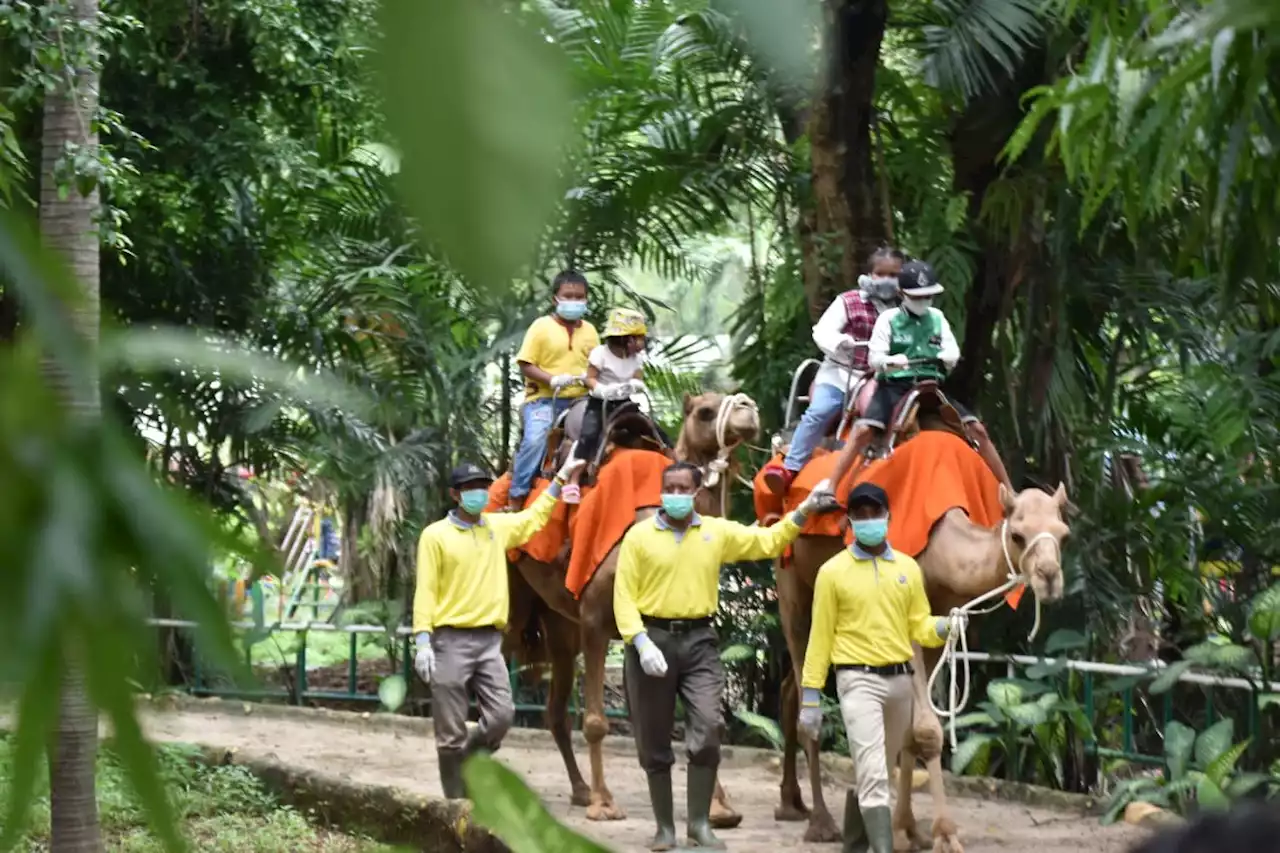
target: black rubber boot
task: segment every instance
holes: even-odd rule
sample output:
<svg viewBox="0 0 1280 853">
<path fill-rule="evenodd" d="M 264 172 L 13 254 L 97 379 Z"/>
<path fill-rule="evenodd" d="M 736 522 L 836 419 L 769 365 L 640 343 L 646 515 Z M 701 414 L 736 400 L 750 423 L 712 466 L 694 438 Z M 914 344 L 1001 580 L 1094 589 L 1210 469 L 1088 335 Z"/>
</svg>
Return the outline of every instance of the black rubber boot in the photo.
<svg viewBox="0 0 1280 853">
<path fill-rule="evenodd" d="M 893 834 L 891 809 L 887 806 L 860 809 L 870 847 L 871 853 L 893 853 Z"/>
<path fill-rule="evenodd" d="M 479 728 L 472 730 L 469 734 L 463 753 L 464 757 L 469 757 L 477 752 L 484 751 L 492 755 L 498 751 L 498 746 L 485 741 Z"/>
<path fill-rule="evenodd" d="M 671 773 L 669 769 L 658 773 L 649 773 L 647 778 L 653 813 L 657 826 L 656 834 L 648 846 L 650 851 L 667 851 L 675 849 L 678 843 L 674 820 L 674 809 Z"/>
<path fill-rule="evenodd" d="M 843 827 L 843 836 L 842 853 L 867 853 L 870 849 L 864 820 L 858 802 L 856 790 L 850 789 L 846 793 Z"/>
<path fill-rule="evenodd" d="M 717 777 L 716 768 L 689 764 L 687 774 L 687 823 L 688 839 L 691 846 L 712 849 L 725 849 L 725 845 L 716 836 L 710 827 L 709 814 Z"/>
<path fill-rule="evenodd" d="M 467 797 L 462 775 L 462 765 L 466 756 L 464 752 L 439 750 L 437 753 L 443 793 L 447 799 L 466 799 Z"/>
</svg>

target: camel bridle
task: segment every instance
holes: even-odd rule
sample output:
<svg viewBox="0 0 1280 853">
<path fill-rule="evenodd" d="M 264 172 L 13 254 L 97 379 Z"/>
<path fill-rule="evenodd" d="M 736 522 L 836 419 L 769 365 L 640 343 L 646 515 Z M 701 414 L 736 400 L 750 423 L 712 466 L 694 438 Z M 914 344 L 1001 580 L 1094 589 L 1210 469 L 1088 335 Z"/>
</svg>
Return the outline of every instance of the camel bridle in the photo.
<svg viewBox="0 0 1280 853">
<path fill-rule="evenodd" d="M 731 453 L 742 443 L 741 439 L 729 440 L 728 435 L 729 423 L 735 413 L 742 409 L 746 409 L 758 413 L 757 403 L 749 395 L 742 393 L 727 394 L 722 398 L 715 421 L 716 457 L 700 468 L 703 476 L 703 482 L 701 488 L 710 491 L 720 485 L 720 514 L 727 514 L 728 479 L 722 476 L 729 469 Z M 739 476 L 739 481 L 751 487 L 751 483 Z"/>
</svg>

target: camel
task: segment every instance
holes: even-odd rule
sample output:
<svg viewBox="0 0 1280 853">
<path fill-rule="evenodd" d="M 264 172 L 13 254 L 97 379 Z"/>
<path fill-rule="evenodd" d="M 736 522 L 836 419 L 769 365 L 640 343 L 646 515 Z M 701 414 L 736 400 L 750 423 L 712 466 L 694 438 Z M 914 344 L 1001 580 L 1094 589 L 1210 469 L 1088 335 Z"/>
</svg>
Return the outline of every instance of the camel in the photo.
<svg viewBox="0 0 1280 853">
<path fill-rule="evenodd" d="M 530 621 L 537 621 L 545 643 L 544 654 L 550 659 L 551 679 L 547 705 L 547 723 L 564 761 L 572 789 L 571 803 L 586 807 L 589 820 L 622 820 L 627 814 L 614 800 L 605 782 L 602 741 L 608 730 L 604 704 L 604 678 L 606 655 L 610 641 L 619 638 L 613 611 L 613 592 L 619 546 L 614 545 L 576 601 L 566 587 L 567 552 L 550 564 L 523 555 L 513 567 L 512 633 L 530 637 Z M 703 488 L 695 500 L 696 511 L 708 515 L 722 515 L 730 478 L 738 476 L 729 454 L 739 444 L 755 440 L 761 427 L 756 404 L 747 395 L 707 393 L 696 396 L 685 395 L 683 426 L 675 447 L 675 458 L 701 466 L 704 474 Z M 584 734 L 590 749 L 591 785 L 586 785 L 573 753 L 568 720 L 568 702 L 574 683 L 577 652 L 584 652 Z M 734 811 L 719 783 L 710 815 L 714 828 L 733 828 L 741 822 L 741 815 Z M 637 522 L 652 515 L 657 509 L 640 509 Z M 537 600 L 518 602 L 520 596 L 535 595 Z M 516 622 L 519 613 L 526 621 Z"/>
<path fill-rule="evenodd" d="M 924 575 L 932 612 L 943 615 L 1006 583 L 1012 571 L 1025 577 L 1038 602 L 1054 602 L 1064 595 L 1059 546 L 1069 530 L 1064 518 L 1067 496 L 1063 484 L 1051 495 L 1039 489 L 1027 489 L 1015 494 L 1000 483 L 999 496 L 1006 521 L 991 530 L 972 523 L 963 509 L 951 509 L 933 526 L 926 549 L 916 558 Z M 811 842 L 838 842 L 841 836 L 823 798 L 817 743 L 806 744 L 813 803 L 812 811 L 805 807 L 799 787 L 796 766 L 799 683 L 810 626 L 814 585 L 819 568 L 845 545 L 839 537 L 804 535 L 794 544 L 791 564 L 777 569 L 779 607 L 793 668 L 783 689 L 782 725 L 785 741 L 781 803 L 774 815 L 778 821 L 809 821 L 804 840 Z M 909 795 L 917 756 L 926 762 L 934 811 L 932 830 L 934 853 L 963 853 L 956 826 L 947 810 L 941 767 L 942 726 L 930 704 L 926 680 L 941 656 L 942 649 L 914 649 L 914 720 L 900 751 L 897 800 L 894 813 L 895 850 L 914 850 L 926 846 L 917 833 Z M 892 768 L 894 745 L 886 744 L 888 760 Z"/>
</svg>

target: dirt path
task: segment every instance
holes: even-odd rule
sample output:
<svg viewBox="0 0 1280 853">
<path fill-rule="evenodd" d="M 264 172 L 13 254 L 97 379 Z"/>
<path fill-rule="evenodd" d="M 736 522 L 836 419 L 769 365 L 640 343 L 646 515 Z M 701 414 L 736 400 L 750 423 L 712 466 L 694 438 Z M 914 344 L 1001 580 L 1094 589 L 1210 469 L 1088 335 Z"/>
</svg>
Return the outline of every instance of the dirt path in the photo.
<svg viewBox="0 0 1280 853">
<path fill-rule="evenodd" d="M 433 742 L 421 736 L 363 729 L 323 722 L 193 710 L 145 713 L 146 729 L 156 741 L 183 742 L 228 748 L 350 778 L 354 781 L 396 786 L 412 792 L 440 796 Z M 1140 832 L 1128 827 L 1101 827 L 1094 818 L 1005 803 L 960 799 L 951 803 L 968 852 L 1005 851 L 1124 853 Z M 560 819 L 618 851 L 641 851 L 652 831 L 644 779 L 633 758 L 617 750 L 606 751 L 605 759 L 611 790 L 628 813 L 628 820 L 601 824 L 587 821 L 582 808 L 570 806 L 563 764 L 550 742 L 535 748 L 524 737 L 503 747 L 499 758 L 522 774 Z M 723 768 L 723 778 L 735 807 L 746 816 L 740 828 L 722 833 L 733 853 L 773 853 L 780 850 L 838 851 L 836 845 L 807 845 L 802 842 L 803 824 L 774 822 L 772 815 L 778 798 L 779 773 L 772 766 L 734 763 Z M 843 804 L 841 780 L 831 780 L 827 793 L 829 804 Z M 916 792 L 916 816 L 923 821 L 931 816 L 927 796 Z M 677 772 L 677 820 L 683 823 L 683 773 Z M 585 754 L 579 762 L 586 769 Z"/>
</svg>

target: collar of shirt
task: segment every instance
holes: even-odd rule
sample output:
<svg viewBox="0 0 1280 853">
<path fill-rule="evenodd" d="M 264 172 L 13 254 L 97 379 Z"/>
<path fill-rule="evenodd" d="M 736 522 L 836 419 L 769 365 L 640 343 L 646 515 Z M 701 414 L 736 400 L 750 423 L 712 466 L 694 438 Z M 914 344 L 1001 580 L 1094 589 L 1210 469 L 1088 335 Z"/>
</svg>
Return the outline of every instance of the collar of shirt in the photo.
<svg viewBox="0 0 1280 853">
<path fill-rule="evenodd" d="M 856 558 L 863 560 L 873 560 L 882 559 L 892 561 L 896 558 L 891 546 L 886 545 L 884 552 L 880 554 L 872 554 L 863 549 L 856 541 L 850 547 L 851 551 Z"/>
<path fill-rule="evenodd" d="M 683 531 L 678 530 L 669 524 L 666 520 L 663 514 L 660 512 L 654 516 L 655 520 L 655 524 L 659 529 L 682 533 Z M 689 527 L 697 527 L 701 526 L 701 517 L 695 510 L 689 522 Z"/>
<path fill-rule="evenodd" d="M 469 530 L 477 526 L 481 527 L 485 526 L 483 515 L 480 516 L 477 522 L 473 523 L 465 520 L 458 514 L 456 510 L 450 510 L 447 516 L 450 522 L 456 527 L 461 530 Z"/>
</svg>

